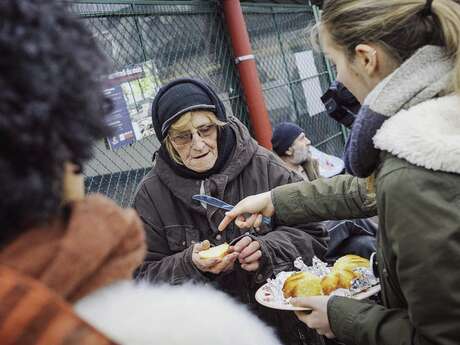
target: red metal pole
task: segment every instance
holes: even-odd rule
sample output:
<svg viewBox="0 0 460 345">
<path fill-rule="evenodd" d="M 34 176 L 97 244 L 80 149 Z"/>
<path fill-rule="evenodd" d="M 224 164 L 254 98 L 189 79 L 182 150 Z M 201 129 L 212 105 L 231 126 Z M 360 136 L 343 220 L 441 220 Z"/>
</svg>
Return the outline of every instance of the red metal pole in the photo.
<svg viewBox="0 0 460 345">
<path fill-rule="evenodd" d="M 250 122 L 254 132 L 255 137 L 259 144 L 269 149 L 272 148 L 271 143 L 272 129 L 265 103 L 254 57 L 251 47 L 247 30 L 239 0 L 223 0 L 223 7 L 228 30 L 230 34 L 233 48 L 241 82 L 247 102 L 249 112 Z"/>
</svg>

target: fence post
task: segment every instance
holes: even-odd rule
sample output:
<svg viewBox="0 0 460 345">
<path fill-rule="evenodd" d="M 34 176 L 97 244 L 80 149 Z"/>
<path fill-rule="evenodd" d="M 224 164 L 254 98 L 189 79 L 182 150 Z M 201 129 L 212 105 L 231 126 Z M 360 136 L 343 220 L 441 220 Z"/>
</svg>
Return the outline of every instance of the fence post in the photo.
<svg viewBox="0 0 460 345">
<path fill-rule="evenodd" d="M 275 29 L 277 33 L 278 43 L 279 44 L 282 56 L 284 67 L 286 71 L 288 86 L 291 96 L 295 113 L 297 121 L 298 124 L 299 122 L 299 112 L 297 103 L 295 95 L 292 88 L 291 80 L 291 76 L 290 76 L 288 64 L 286 60 L 286 55 L 284 47 L 282 41 L 281 37 L 281 33 L 277 22 L 275 14 L 272 6 L 271 11 Z"/>
<path fill-rule="evenodd" d="M 226 24 L 231 37 L 232 46 L 235 57 L 235 62 L 238 68 L 240 79 L 248 106 L 250 122 L 254 132 L 255 137 L 259 144 L 269 149 L 272 149 L 271 142 L 272 130 L 258 74 L 254 55 L 252 53 L 248 32 L 239 0 L 224 0 L 223 5 Z"/>
</svg>

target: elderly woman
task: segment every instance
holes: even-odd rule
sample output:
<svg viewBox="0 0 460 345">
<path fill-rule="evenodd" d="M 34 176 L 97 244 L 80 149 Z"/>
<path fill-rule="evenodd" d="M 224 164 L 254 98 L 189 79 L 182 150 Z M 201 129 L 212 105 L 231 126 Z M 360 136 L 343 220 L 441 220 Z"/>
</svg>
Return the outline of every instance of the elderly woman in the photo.
<svg viewBox="0 0 460 345">
<path fill-rule="evenodd" d="M 323 228 L 311 225 L 302 229 L 262 225 L 258 236 L 244 236 L 233 245 L 233 251 L 222 259 L 200 259 L 198 252 L 212 244 L 217 245 L 237 239 L 242 234 L 237 227 L 232 226 L 224 233 L 219 233 L 217 226 L 224 216 L 224 211 L 192 200 L 194 194 L 204 194 L 216 197 L 230 204 L 235 204 L 246 196 L 297 180 L 294 174 L 290 172 L 274 154 L 261 147 L 253 140 L 244 126 L 235 118 L 227 118 L 223 104 L 213 90 L 207 85 L 194 79 L 178 79 L 163 87 L 155 97 L 152 108 L 153 125 L 161 144 L 154 166 L 141 183 L 134 201 L 134 206 L 144 223 L 148 245 L 148 254 L 137 276 L 154 282 L 160 281 L 178 284 L 188 281 L 211 283 L 251 306 L 281 331 L 281 335 L 286 343 L 300 344 L 307 340 L 312 343 L 311 335 L 306 337 L 307 328 L 298 328 L 291 314 L 278 314 L 257 305 L 254 300 L 255 291 L 267 278 L 280 271 L 293 269 L 293 261 L 299 256 L 309 263 L 314 255 L 322 255 L 325 249 L 311 234 L 323 235 Z"/>
</svg>

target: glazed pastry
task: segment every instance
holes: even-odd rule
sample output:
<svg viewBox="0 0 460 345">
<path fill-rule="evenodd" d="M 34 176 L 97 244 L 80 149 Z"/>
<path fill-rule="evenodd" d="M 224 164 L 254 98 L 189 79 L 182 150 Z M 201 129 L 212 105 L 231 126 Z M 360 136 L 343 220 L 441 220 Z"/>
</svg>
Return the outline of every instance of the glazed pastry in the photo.
<svg viewBox="0 0 460 345">
<path fill-rule="evenodd" d="M 332 291 L 336 290 L 339 286 L 340 277 L 338 273 L 336 272 L 332 272 L 327 275 L 323 277 L 320 284 L 323 292 L 325 295 L 329 295 Z"/>
<path fill-rule="evenodd" d="M 225 243 L 218 246 L 212 247 L 206 250 L 200 251 L 198 254 L 201 259 L 222 258 L 228 253 L 229 248 L 229 244 Z"/>
<path fill-rule="evenodd" d="M 369 260 L 356 255 L 345 255 L 337 260 L 333 266 L 330 273 L 322 278 L 321 283 L 322 290 L 325 295 L 328 295 L 335 290 L 339 288 L 349 289 L 351 286 L 353 280 L 360 277 L 360 273 L 353 271 L 359 268 L 369 268 Z"/>
<path fill-rule="evenodd" d="M 353 271 L 354 269 L 362 267 L 363 268 L 369 268 L 370 264 L 369 260 L 359 256 L 355 255 L 346 255 L 344 256 L 339 258 L 334 264 L 332 270 L 346 270 Z"/>
<path fill-rule="evenodd" d="M 285 282 L 283 286 L 283 293 L 285 298 L 292 297 L 300 297 L 322 295 L 321 282 L 321 278 L 315 275 L 308 272 L 297 272 L 288 277 Z"/>
<path fill-rule="evenodd" d="M 353 279 L 358 278 L 359 274 L 358 273 L 346 270 L 333 270 L 327 275 L 322 278 L 321 283 L 322 290 L 325 295 L 329 295 L 333 291 L 339 288 L 350 289 Z"/>
</svg>

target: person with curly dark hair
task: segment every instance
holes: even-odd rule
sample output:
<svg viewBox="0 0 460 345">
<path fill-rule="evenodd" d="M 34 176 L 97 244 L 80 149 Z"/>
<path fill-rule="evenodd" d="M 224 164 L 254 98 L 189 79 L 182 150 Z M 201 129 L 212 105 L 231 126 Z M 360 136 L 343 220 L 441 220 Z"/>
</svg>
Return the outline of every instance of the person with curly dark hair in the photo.
<svg viewBox="0 0 460 345">
<path fill-rule="evenodd" d="M 111 110 L 111 102 L 104 94 L 102 76 L 106 74 L 106 60 L 91 34 L 81 22 L 67 13 L 65 6 L 49 0 L 5 0 L 0 2 L 0 139 L 1 150 L 0 159 L 0 226 L 0 261 L 32 275 L 58 291 L 67 299 L 73 300 L 115 278 L 130 277 L 132 267 L 136 266 L 142 258 L 144 246 L 138 220 L 133 211 L 123 211 L 110 201 L 99 196 L 83 198 L 83 177 L 79 174 L 81 165 L 91 157 L 93 143 L 111 133 L 104 116 Z M 125 238 L 137 239 L 130 249 L 134 251 L 127 256 L 126 269 L 108 269 L 106 256 Z M 77 246 L 81 247 L 103 236 L 108 239 L 92 252 L 86 252 L 91 259 L 87 259 L 83 252 L 79 260 L 65 256 Z M 89 224 L 93 212 L 95 218 L 100 218 L 102 211 L 114 221 L 118 218 L 118 229 L 111 224 Z M 73 279 L 69 279 L 68 269 L 63 270 L 59 263 L 72 262 L 75 271 L 80 263 L 81 274 L 73 274 Z M 81 200 L 67 200 L 72 189 Z M 34 250 L 29 250 L 27 243 L 34 244 Z M 61 243 L 71 241 L 69 249 Z M 95 251 L 101 252 L 99 263 Z M 79 282 L 84 276 L 85 284 Z M 87 261 L 94 263 L 88 267 Z M 99 227 L 103 230 L 94 232 Z"/>
<path fill-rule="evenodd" d="M 142 261 L 145 247 L 141 223 L 133 210 L 123 210 L 105 197 L 95 195 L 84 197 L 83 179 L 80 166 L 91 157 L 93 144 L 110 133 L 104 117 L 111 109 L 111 102 L 104 95 L 102 77 L 106 72 L 107 63 L 91 34 L 80 21 L 68 14 L 64 5 L 48 0 L 1 0 L 0 5 L 0 143 L 2 148 L 0 154 L 0 265 L 40 282 L 59 296 L 72 303 L 101 287 L 122 279 L 130 279 L 133 271 Z"/>
<path fill-rule="evenodd" d="M 45 223 L 62 213 L 63 174 L 65 162 L 75 162 L 78 166 L 91 157 L 92 143 L 110 133 L 103 116 L 109 111 L 109 103 L 100 84 L 100 77 L 106 72 L 104 58 L 100 50 L 95 49 L 95 41 L 83 25 L 63 12 L 63 7 L 48 1 L 21 1 L 7 0 L 0 2 L 0 72 L 0 144 L 2 148 L 0 163 L 1 194 L 0 207 L 1 241 L 9 239 L 31 226 Z"/>
<path fill-rule="evenodd" d="M 104 117 L 111 109 L 110 103 L 104 95 L 102 82 L 107 63 L 91 34 L 78 19 L 69 15 L 64 5 L 52 0 L 0 0 L 0 7 L 0 160 L 0 338 L 2 344 L 93 345 L 113 344 L 106 336 L 121 344 L 203 344 L 203 333 L 217 345 L 233 343 L 252 344 L 255 336 L 265 345 L 280 345 L 272 330 L 258 320 L 254 320 L 248 311 L 219 292 L 203 287 L 154 287 L 150 285 L 138 286 L 132 282 L 133 270 L 142 263 L 145 252 L 144 234 L 140 219 L 132 208 L 123 210 L 105 197 L 98 195 L 84 196 L 83 179 L 80 166 L 92 155 L 92 144 L 109 133 Z M 205 311 L 211 320 L 220 320 L 221 325 L 208 329 L 196 315 L 197 310 Z M 230 339 L 224 329 L 229 323 L 240 330 Z"/>
</svg>

